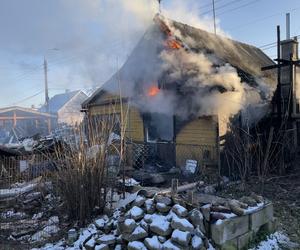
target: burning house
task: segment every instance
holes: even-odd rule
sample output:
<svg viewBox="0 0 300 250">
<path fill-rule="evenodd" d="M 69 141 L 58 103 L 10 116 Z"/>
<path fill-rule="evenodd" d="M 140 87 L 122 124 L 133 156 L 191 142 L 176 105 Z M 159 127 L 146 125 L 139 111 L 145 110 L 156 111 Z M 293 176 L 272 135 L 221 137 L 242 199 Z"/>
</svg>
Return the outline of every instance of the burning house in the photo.
<svg viewBox="0 0 300 250">
<path fill-rule="evenodd" d="M 256 47 L 219 36 L 184 24 L 169 20 L 157 14 L 153 24 L 146 32 L 122 67 L 100 88 L 82 104 L 83 110 L 92 118 L 104 119 L 111 114 L 121 118 L 122 111 L 126 118 L 126 140 L 129 144 L 128 150 L 132 150 L 131 161 L 133 165 L 142 160 L 143 164 L 153 160 L 161 165 L 168 166 L 184 166 L 187 160 L 196 160 L 199 165 L 210 164 L 214 165 L 218 163 L 218 146 L 219 136 L 225 134 L 229 118 L 237 114 L 242 110 L 248 110 L 246 119 L 251 122 L 260 119 L 265 113 L 276 86 L 274 71 L 261 71 L 262 67 L 273 64 L 272 60 Z"/>
</svg>

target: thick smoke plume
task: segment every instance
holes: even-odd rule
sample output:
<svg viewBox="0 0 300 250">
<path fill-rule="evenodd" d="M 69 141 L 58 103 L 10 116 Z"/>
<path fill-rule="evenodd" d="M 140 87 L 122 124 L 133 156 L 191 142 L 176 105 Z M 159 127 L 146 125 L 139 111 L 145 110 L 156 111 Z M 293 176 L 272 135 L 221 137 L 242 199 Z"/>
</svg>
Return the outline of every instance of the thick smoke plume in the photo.
<svg viewBox="0 0 300 250">
<path fill-rule="evenodd" d="M 267 95 L 258 88 L 254 88 L 242 81 L 237 72 L 231 65 L 227 63 L 219 66 L 214 65 L 219 61 L 212 55 L 206 55 L 203 53 L 193 53 L 182 49 L 174 51 L 164 51 L 160 54 L 163 61 L 163 71 L 168 72 L 168 81 L 176 83 L 180 86 L 179 91 L 184 95 L 176 96 L 174 104 L 174 114 L 186 119 L 190 116 L 194 117 L 199 116 L 208 116 L 215 115 L 219 117 L 221 134 L 225 134 L 229 118 L 235 115 L 242 110 L 246 110 L 250 106 L 262 104 L 266 101 L 261 98 Z M 254 119 L 253 116 L 249 118 L 250 114 L 246 114 L 248 119 Z"/>
<path fill-rule="evenodd" d="M 160 20 L 168 26 L 161 26 L 160 22 L 156 20 L 156 25 L 152 25 L 125 64 L 118 73 L 117 77 L 114 77 L 103 87 L 110 91 L 113 89 L 118 91 L 118 86 L 114 85 L 119 82 L 123 94 L 131 98 L 133 104 L 138 106 L 143 112 L 160 113 L 168 115 L 175 115 L 183 120 L 193 119 L 200 116 L 218 116 L 220 125 L 220 133 L 225 134 L 229 120 L 233 116 L 243 110 L 243 114 L 244 122 L 252 123 L 258 120 L 266 113 L 265 105 L 272 95 L 272 90 L 264 83 L 262 79 L 256 79 L 256 86 L 251 86 L 248 82 L 243 82 L 235 68 L 217 58 L 215 54 L 198 51 L 194 51 L 184 42 L 179 30 L 177 30 L 172 26 L 172 22 L 160 16 Z M 161 85 L 161 90 L 153 96 L 148 94 L 151 87 Z M 197 43 L 188 37 L 190 44 Z M 230 43 L 230 40 L 224 38 L 224 42 Z M 165 35 L 162 29 L 165 29 Z M 255 112 L 251 111 L 255 108 Z"/>
</svg>

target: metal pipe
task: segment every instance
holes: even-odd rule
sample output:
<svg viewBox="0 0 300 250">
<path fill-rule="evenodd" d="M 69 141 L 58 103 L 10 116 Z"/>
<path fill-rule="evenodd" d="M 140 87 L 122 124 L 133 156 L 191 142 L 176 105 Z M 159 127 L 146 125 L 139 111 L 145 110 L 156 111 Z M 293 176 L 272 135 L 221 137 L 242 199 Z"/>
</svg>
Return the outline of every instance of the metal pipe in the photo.
<svg viewBox="0 0 300 250">
<path fill-rule="evenodd" d="M 279 124 L 281 124 L 282 113 L 281 106 L 281 73 L 280 60 L 278 59 L 281 59 L 281 52 L 280 35 L 280 27 L 278 24 L 277 29 L 277 57 L 278 61 L 277 76 L 277 112 L 279 120 Z"/>
<path fill-rule="evenodd" d="M 286 38 L 287 40 L 290 39 L 290 13 L 286 13 Z"/>
</svg>

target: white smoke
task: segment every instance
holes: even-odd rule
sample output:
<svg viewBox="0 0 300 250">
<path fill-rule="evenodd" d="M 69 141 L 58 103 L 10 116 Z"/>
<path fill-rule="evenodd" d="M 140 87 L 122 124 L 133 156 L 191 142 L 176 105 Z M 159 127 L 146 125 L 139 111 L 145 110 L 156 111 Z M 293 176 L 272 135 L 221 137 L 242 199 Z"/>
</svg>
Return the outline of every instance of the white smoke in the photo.
<svg viewBox="0 0 300 250">
<path fill-rule="evenodd" d="M 203 9 L 203 1 L 196 1 L 184 0 L 186 1 L 178 0 L 172 0 L 170 4 L 167 8 L 162 8 L 162 15 L 172 20 L 178 21 L 199 29 L 205 30 L 209 32 L 214 32 L 214 23 L 212 13 L 199 17 Z M 220 20 L 216 17 L 216 30 L 218 35 L 222 35 L 229 36 L 225 31 L 221 29 L 220 24 Z M 211 10 L 212 6 L 206 5 L 204 11 Z"/>
<path fill-rule="evenodd" d="M 184 118 L 188 116 L 203 116 L 216 115 L 219 117 L 221 134 L 225 134 L 229 120 L 233 116 L 248 106 L 263 103 L 261 96 L 260 91 L 255 88 L 250 87 L 247 83 L 242 82 L 235 68 L 228 64 L 217 66 L 213 64 L 218 60 L 211 55 L 208 56 L 203 53 L 195 53 L 181 49 L 179 50 L 164 51 L 160 54 L 163 61 L 163 70 L 169 73 L 169 80 L 182 86 L 181 91 L 191 89 L 192 93 L 187 93 L 187 97 L 179 97 L 174 104 L 174 108 L 175 114 Z"/>
</svg>

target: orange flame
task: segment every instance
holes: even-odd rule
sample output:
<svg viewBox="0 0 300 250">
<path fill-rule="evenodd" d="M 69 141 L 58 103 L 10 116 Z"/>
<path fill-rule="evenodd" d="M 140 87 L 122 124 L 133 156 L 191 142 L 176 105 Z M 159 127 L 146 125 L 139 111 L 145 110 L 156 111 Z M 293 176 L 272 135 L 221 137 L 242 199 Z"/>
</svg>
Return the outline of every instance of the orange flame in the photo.
<svg viewBox="0 0 300 250">
<path fill-rule="evenodd" d="M 151 86 L 148 90 L 148 96 L 155 96 L 159 93 L 160 89 L 156 86 L 152 85 L 154 86 Z"/>
<path fill-rule="evenodd" d="M 166 45 L 168 48 L 175 49 L 180 49 L 182 47 L 180 43 L 174 39 L 170 40 L 172 39 L 170 39 L 166 41 Z"/>
</svg>

